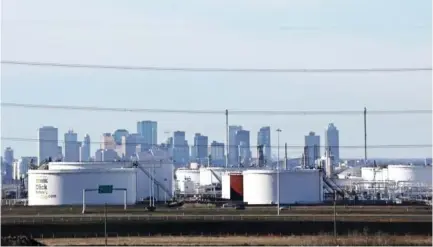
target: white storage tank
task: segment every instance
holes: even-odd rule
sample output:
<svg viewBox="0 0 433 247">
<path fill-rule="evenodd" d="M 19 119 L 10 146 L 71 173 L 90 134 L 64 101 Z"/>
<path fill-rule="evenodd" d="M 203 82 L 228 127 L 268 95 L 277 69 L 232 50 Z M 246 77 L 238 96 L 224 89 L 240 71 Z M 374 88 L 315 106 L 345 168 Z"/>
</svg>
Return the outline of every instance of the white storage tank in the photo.
<svg viewBox="0 0 433 247">
<path fill-rule="evenodd" d="M 221 197 L 222 196 L 223 199 L 230 199 L 230 174 L 228 173 L 224 173 L 222 176 Z"/>
<path fill-rule="evenodd" d="M 432 166 L 404 165 L 388 165 L 388 175 L 390 180 L 394 180 L 396 183 L 401 182 L 412 182 L 421 183 L 427 186 L 431 187 L 432 183 Z"/>
<path fill-rule="evenodd" d="M 199 169 L 200 173 L 200 185 L 203 186 L 215 184 L 220 184 L 220 182 L 222 178 L 222 176 L 226 170 L 225 168 L 219 167 L 205 167 Z"/>
<path fill-rule="evenodd" d="M 302 170 L 284 170 L 280 171 L 280 204 L 309 203 L 319 203 L 323 201 L 323 185 L 322 176 L 319 170 L 304 169 Z M 244 201 L 250 205 L 262 205 L 277 204 L 277 170 L 247 170 L 243 172 L 243 183 Z"/>
<path fill-rule="evenodd" d="M 141 161 L 140 166 L 149 174 L 155 173 L 155 180 L 157 181 L 167 189 L 169 193 L 165 193 L 163 189 L 155 185 L 154 188 L 154 196 L 159 201 L 164 201 L 171 198 L 173 196 L 174 188 L 174 165 L 171 163 L 161 163 L 157 161 L 151 161 L 145 162 Z M 132 168 L 132 162 L 124 162 L 121 161 L 117 162 L 52 162 L 48 164 L 48 170 L 71 170 L 94 169 L 128 168 Z M 150 195 L 150 189 L 151 181 L 148 175 L 139 168 L 136 168 L 137 172 L 137 186 L 136 200 L 140 201 L 149 197 Z"/>
<path fill-rule="evenodd" d="M 375 167 L 362 167 L 361 170 L 361 177 L 366 181 L 384 181 L 389 180 L 388 175 L 388 170 L 387 168 Z"/>
<path fill-rule="evenodd" d="M 187 187 L 190 189 L 194 190 L 199 187 L 200 181 L 200 171 L 197 169 L 181 168 L 179 168 L 175 170 L 175 174 L 177 186 L 179 189 L 181 193 L 186 193 L 185 190 L 185 181 L 189 181 Z"/>
<path fill-rule="evenodd" d="M 83 189 L 97 189 L 101 185 L 111 185 L 115 188 L 123 188 L 127 190 L 127 204 L 135 204 L 136 200 L 136 169 L 128 168 L 113 168 L 111 169 L 100 169 L 60 170 L 29 170 L 28 175 L 28 200 L 29 206 L 44 205 L 81 205 L 83 201 Z M 98 191 L 86 192 L 86 204 L 93 205 L 102 205 L 106 203 L 110 205 L 122 205 L 124 202 L 124 191 L 114 191 L 109 194 L 99 194 Z"/>
</svg>

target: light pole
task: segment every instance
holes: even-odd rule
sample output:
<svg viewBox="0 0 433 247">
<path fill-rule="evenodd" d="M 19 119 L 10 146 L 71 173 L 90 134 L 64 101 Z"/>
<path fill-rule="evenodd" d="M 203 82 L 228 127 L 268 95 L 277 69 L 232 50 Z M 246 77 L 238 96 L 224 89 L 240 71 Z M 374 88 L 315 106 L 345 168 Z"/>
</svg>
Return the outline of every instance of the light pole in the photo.
<svg viewBox="0 0 433 247">
<path fill-rule="evenodd" d="M 277 215 L 280 215 L 280 179 L 280 175 L 279 171 L 280 163 L 279 151 L 280 147 L 280 141 L 279 139 L 280 133 L 282 130 L 278 128 L 276 131 L 277 131 L 277 167 Z"/>
</svg>

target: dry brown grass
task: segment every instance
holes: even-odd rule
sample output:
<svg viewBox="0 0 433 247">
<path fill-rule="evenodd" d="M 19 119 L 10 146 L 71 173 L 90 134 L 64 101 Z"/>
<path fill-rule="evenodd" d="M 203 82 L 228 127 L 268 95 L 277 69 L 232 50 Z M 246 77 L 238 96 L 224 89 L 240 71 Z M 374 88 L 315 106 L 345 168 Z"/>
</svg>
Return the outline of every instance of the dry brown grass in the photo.
<svg viewBox="0 0 433 247">
<path fill-rule="evenodd" d="M 345 246 L 369 246 L 373 245 L 378 246 L 387 246 L 400 245 L 407 246 L 411 245 L 424 246 L 432 246 L 432 236 L 392 236 L 384 235 L 364 236 L 360 235 L 352 236 L 341 236 L 336 239 L 332 236 L 326 235 L 319 235 L 317 236 L 288 236 L 282 237 L 268 236 L 260 237 L 254 236 L 248 237 L 240 236 L 218 237 L 204 237 L 198 236 L 186 237 L 182 236 L 152 237 L 112 237 L 108 238 L 108 245 L 163 246 L 223 246 L 232 245 L 244 246 L 249 245 L 253 246 L 262 245 L 270 246 L 285 245 L 309 246 L 313 245 L 317 246 L 322 245 L 330 246 L 334 245 Z M 39 239 L 37 240 L 49 246 L 62 245 L 60 246 L 71 245 L 104 245 L 104 238 L 64 238 L 62 239 Z"/>
</svg>

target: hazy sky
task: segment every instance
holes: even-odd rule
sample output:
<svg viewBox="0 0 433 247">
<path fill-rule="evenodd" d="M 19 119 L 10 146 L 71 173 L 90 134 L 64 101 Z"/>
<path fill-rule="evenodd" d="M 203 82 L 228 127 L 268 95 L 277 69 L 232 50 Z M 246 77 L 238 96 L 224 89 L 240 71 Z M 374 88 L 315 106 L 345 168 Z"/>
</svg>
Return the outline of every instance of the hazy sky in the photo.
<svg viewBox="0 0 433 247">
<path fill-rule="evenodd" d="M 2 0 L 2 60 L 146 66 L 257 68 L 367 68 L 390 67 L 431 67 L 432 42 L 431 23 L 432 2 L 428 0 L 352 1 L 314 1 L 310 0 L 288 1 L 113 1 L 104 0 L 80 1 L 34 1 Z M 432 109 L 432 87 L 431 72 L 350 74 L 287 74 L 159 72 L 51 68 L 2 65 L 1 98 L 3 102 L 136 108 L 278 110 L 362 110 L 364 106 L 371 110 Z M 160 143 L 168 137 L 165 131 L 186 130 L 190 145 L 195 131 L 208 135 L 210 140 L 225 141 L 225 116 L 202 115 L 148 114 L 70 111 L 39 109 L 1 108 L 2 137 L 37 138 L 36 130 L 45 124 L 59 127 L 60 141 L 68 128 L 76 131 L 81 139 L 88 132 L 93 141 L 100 141 L 100 134 L 123 127 L 135 133 L 137 120 L 157 120 Z M 255 145 L 258 128 L 269 124 L 273 129 L 282 128 L 281 143 L 303 146 L 304 135 L 311 131 L 319 133 L 324 143 L 324 128 L 332 121 L 340 129 L 340 145 L 363 145 L 363 116 L 230 116 L 230 124 L 238 124 L 251 131 L 251 145 Z M 432 144 L 432 115 L 420 115 L 372 116 L 368 118 L 369 144 Z M 376 149 L 369 150 L 370 157 L 418 157 L 431 156 L 431 146 L 426 148 Z M 2 148 L 12 145 L 17 155 L 37 155 L 37 142 L 2 141 Z M 341 157 L 359 157 L 363 155 L 363 149 L 341 149 Z M 297 156 L 302 149 L 290 149 L 289 156 Z M 277 144 L 275 133 L 271 143 Z"/>
</svg>

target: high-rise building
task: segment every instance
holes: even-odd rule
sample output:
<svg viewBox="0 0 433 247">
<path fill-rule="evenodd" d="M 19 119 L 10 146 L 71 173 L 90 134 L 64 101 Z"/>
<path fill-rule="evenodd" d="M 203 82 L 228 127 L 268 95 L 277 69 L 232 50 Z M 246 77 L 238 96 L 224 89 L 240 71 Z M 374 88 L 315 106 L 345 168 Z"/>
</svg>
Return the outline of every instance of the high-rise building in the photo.
<svg viewBox="0 0 433 247">
<path fill-rule="evenodd" d="M 320 158 L 320 136 L 314 134 L 316 133 L 313 132 L 309 132 L 309 135 L 305 136 L 305 145 L 304 152 L 305 162 L 305 166 L 310 167 L 310 168 L 315 167 L 315 161 Z"/>
<path fill-rule="evenodd" d="M 137 152 L 137 146 L 141 145 L 141 138 L 143 137 L 138 134 L 130 134 L 130 135 L 122 137 L 122 151 L 125 160 L 129 160 L 132 158 L 130 157 L 136 156 Z M 142 151 L 141 148 L 140 146 L 140 151 Z"/>
<path fill-rule="evenodd" d="M 210 151 L 211 161 L 212 165 L 219 166 L 223 166 L 225 163 L 225 147 L 224 143 L 220 143 L 215 141 L 213 141 L 210 146 Z"/>
<path fill-rule="evenodd" d="M 116 144 L 117 145 L 122 145 L 122 137 L 130 135 L 129 134 L 129 132 L 125 129 L 117 129 L 115 132 L 114 130 L 113 137 Z"/>
<path fill-rule="evenodd" d="M 339 132 L 335 125 L 331 122 L 325 132 L 325 149 L 333 158 L 334 162 L 338 163 L 340 162 L 339 145 Z"/>
<path fill-rule="evenodd" d="M 271 131 L 269 126 L 268 126 L 260 128 L 258 133 L 257 140 L 257 144 L 258 146 L 262 145 L 263 147 L 263 152 L 264 160 L 265 164 L 270 164 L 272 163 L 271 144 Z"/>
<path fill-rule="evenodd" d="M 115 150 L 116 148 L 116 144 L 114 138 L 111 133 L 104 133 L 101 138 L 101 144 L 100 149 L 106 150 L 104 149 L 110 149 Z"/>
<path fill-rule="evenodd" d="M 119 159 L 118 155 L 116 151 L 112 149 L 108 149 L 102 150 L 104 149 L 98 149 L 95 153 L 95 161 L 104 162 L 111 162 L 115 161 Z"/>
<path fill-rule="evenodd" d="M 19 159 L 14 161 L 13 165 L 13 172 L 12 179 L 17 180 L 26 177 L 28 171 L 30 167 L 30 165 L 37 165 L 37 157 L 32 157 L 24 156 L 26 157 L 22 157 Z"/>
<path fill-rule="evenodd" d="M 228 146 L 229 144 L 228 151 L 228 161 L 230 165 L 237 165 L 239 161 L 238 146 L 238 142 L 236 139 L 236 135 L 237 131 L 242 130 L 242 126 L 229 126 L 229 135 Z"/>
<path fill-rule="evenodd" d="M 174 165 L 179 166 L 180 166 L 188 164 L 189 160 L 189 146 L 187 141 L 185 138 L 185 132 L 183 131 L 176 131 L 173 133 L 172 156 Z"/>
<path fill-rule="evenodd" d="M 147 120 L 145 121 L 141 121 L 137 122 L 137 133 L 144 138 L 144 142 L 143 145 L 147 145 L 146 149 L 150 149 L 149 148 L 158 144 L 157 133 L 157 122 L 155 121 L 151 121 Z"/>
<path fill-rule="evenodd" d="M 66 162 L 78 162 L 80 159 L 80 146 L 78 141 L 78 137 L 77 133 L 76 133 L 71 130 L 69 130 L 64 136 L 64 159 L 62 159 Z"/>
<path fill-rule="evenodd" d="M 86 134 L 83 141 L 81 146 L 80 149 L 80 161 L 82 162 L 86 162 L 90 161 L 91 148 L 90 150 L 91 143 L 90 136 L 87 134 Z"/>
<path fill-rule="evenodd" d="M 201 135 L 200 133 L 196 133 L 194 137 L 194 145 L 193 150 L 194 148 L 194 154 L 193 158 L 200 164 L 205 163 L 208 157 L 208 137 L 206 136 Z"/>
<path fill-rule="evenodd" d="M 4 151 L 4 155 L 3 158 L 5 163 L 9 165 L 13 165 L 12 164 L 14 161 L 14 152 L 12 148 L 10 147 L 6 147 Z"/>
<path fill-rule="evenodd" d="M 54 161 L 58 156 L 58 129 L 54 127 L 50 126 L 45 126 L 43 127 L 38 129 L 37 136 L 38 134 L 38 162 L 42 163 L 50 158 Z"/>
<path fill-rule="evenodd" d="M 238 149 L 238 164 L 248 165 L 249 164 L 251 159 L 250 140 L 250 132 L 246 130 L 238 130 L 236 133 L 236 145 Z"/>
</svg>

